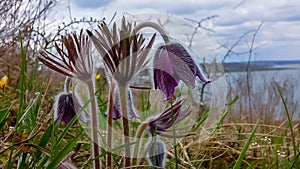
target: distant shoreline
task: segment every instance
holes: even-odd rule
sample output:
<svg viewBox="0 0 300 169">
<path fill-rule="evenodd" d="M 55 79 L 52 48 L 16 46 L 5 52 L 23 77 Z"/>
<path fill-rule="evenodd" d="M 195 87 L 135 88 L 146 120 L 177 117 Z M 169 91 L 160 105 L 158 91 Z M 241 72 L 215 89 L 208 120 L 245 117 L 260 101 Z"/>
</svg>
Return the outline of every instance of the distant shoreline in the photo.
<svg viewBox="0 0 300 169">
<path fill-rule="evenodd" d="M 262 71 L 279 70 L 296 69 L 300 69 L 300 64 L 300 60 L 284 60 L 282 61 L 251 61 L 250 63 L 249 70 L 252 71 Z M 223 63 L 223 66 L 225 70 L 225 72 L 243 72 L 247 70 L 247 68 L 248 62 L 229 62 L 227 63 Z M 299 65 L 299 66 L 295 66 L 295 65 Z"/>
</svg>

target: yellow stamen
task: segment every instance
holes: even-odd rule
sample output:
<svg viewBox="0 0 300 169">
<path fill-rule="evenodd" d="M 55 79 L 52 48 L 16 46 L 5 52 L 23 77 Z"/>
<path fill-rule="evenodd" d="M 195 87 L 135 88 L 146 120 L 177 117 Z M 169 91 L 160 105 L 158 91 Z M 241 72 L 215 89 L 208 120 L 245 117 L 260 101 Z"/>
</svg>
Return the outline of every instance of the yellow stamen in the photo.
<svg viewBox="0 0 300 169">
<path fill-rule="evenodd" d="M 96 78 L 98 81 L 101 77 L 101 75 L 99 74 L 98 75 L 97 73 Z"/>
<path fill-rule="evenodd" d="M 0 83 L 0 88 L 4 89 L 8 84 L 8 78 L 5 74 L 5 76 L 1 78 Z"/>
</svg>

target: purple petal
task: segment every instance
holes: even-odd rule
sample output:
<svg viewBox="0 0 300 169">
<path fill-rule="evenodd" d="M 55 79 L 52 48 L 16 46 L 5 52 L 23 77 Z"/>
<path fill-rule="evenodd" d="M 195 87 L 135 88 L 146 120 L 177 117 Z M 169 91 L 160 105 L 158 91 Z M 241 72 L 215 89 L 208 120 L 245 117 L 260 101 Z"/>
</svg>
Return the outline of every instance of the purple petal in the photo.
<svg viewBox="0 0 300 169">
<path fill-rule="evenodd" d="M 171 45 L 166 45 L 164 49 L 166 51 L 169 58 L 171 62 L 168 64 L 171 64 L 173 67 L 173 76 L 177 81 L 181 80 L 187 85 L 190 87 L 194 87 L 195 85 L 195 77 L 194 72 L 190 69 L 190 65 L 189 65 L 181 58 L 191 58 L 190 56 L 185 49 L 180 46 L 178 46 L 175 44 L 169 44 Z"/>
<path fill-rule="evenodd" d="M 178 68 L 174 70 L 178 78 L 180 78 L 180 80 L 183 80 L 189 87 L 194 86 L 194 81 L 190 81 L 191 79 L 192 78 L 187 78 L 184 76 L 188 76 L 185 74 L 190 72 L 186 70 L 184 70 L 185 72 L 182 71 L 183 67 L 186 68 L 186 66 L 189 67 L 189 68 L 191 72 L 194 76 L 194 77 L 198 76 L 202 83 L 208 83 L 210 80 L 204 77 L 202 72 L 200 70 L 196 63 L 192 58 L 191 56 L 181 44 L 177 43 L 173 43 L 166 46 L 166 50 L 171 53 L 173 54 L 172 60 L 172 64 L 178 64 L 178 63 L 182 64 L 182 62 L 184 63 L 186 63 L 180 66 L 175 66 L 173 67 Z M 180 62 L 176 59 L 179 58 L 183 61 L 181 62 Z M 176 57 L 175 57 L 173 56 L 178 56 Z"/>
<path fill-rule="evenodd" d="M 174 94 L 175 88 L 178 84 L 179 80 L 182 80 L 188 87 L 195 88 L 195 80 L 197 76 L 202 83 L 207 83 L 211 81 L 205 77 L 191 56 L 187 51 L 181 44 L 177 43 L 173 43 L 165 46 L 160 46 L 157 50 L 154 57 L 154 85 L 155 89 L 159 89 L 163 92 L 164 96 L 164 100 L 170 99 Z"/>
<path fill-rule="evenodd" d="M 153 141 L 149 144 L 149 148 L 148 155 L 149 155 L 148 159 L 152 167 L 163 167 L 165 166 L 166 156 L 166 151 L 167 151 L 164 143 L 158 139 L 154 141 Z"/>
<path fill-rule="evenodd" d="M 120 109 L 120 101 L 119 96 L 116 92 L 115 90 L 115 96 L 113 101 L 114 103 L 112 115 L 112 117 L 115 121 L 116 120 L 120 119 L 122 116 L 121 112 L 119 111 Z M 108 112 L 106 112 L 105 114 L 107 117 L 108 113 Z"/>
<path fill-rule="evenodd" d="M 121 118 L 122 116 L 122 115 L 118 109 L 117 110 L 116 106 L 114 106 L 112 117 L 114 120 L 117 120 Z"/>
<path fill-rule="evenodd" d="M 204 76 L 201 70 L 200 68 L 199 70 L 198 66 L 196 70 L 196 75 L 202 83 L 210 83 L 212 80 Z"/>
<path fill-rule="evenodd" d="M 173 73 L 173 67 L 171 59 L 169 55 L 169 52 L 167 51 L 165 46 L 160 46 L 157 50 L 154 57 L 154 68 L 157 69 L 158 69 L 167 73 L 171 75 L 173 75 L 174 71 Z"/>
<path fill-rule="evenodd" d="M 121 118 L 122 116 L 122 114 L 120 102 L 120 97 L 116 90 L 115 92 L 114 103 L 112 118 L 115 120 L 117 120 Z M 129 89 L 128 91 L 127 106 L 129 113 L 128 111 L 129 115 L 129 118 L 140 118 L 140 117 L 135 111 L 132 101 L 132 95 Z M 105 114 L 107 117 L 108 113 L 108 112 L 106 112 Z"/>
<path fill-rule="evenodd" d="M 63 121 L 66 125 L 67 125 L 76 114 L 73 101 L 72 94 L 61 94 L 58 98 L 55 112 L 56 115 L 55 115 L 58 119 L 59 122 Z"/>
<path fill-rule="evenodd" d="M 176 124 L 179 114 L 180 116 L 181 110 L 181 106 L 184 100 L 182 99 L 177 99 L 172 106 L 171 106 L 166 110 L 158 117 L 150 122 L 149 121 L 149 126 L 153 128 L 158 130 L 159 131 L 165 131 L 171 127 L 171 126 Z"/>
<path fill-rule="evenodd" d="M 128 90 L 128 101 L 127 99 L 128 104 L 129 118 L 140 118 L 140 117 L 135 111 L 132 101 L 132 95 L 130 90 Z"/>
<path fill-rule="evenodd" d="M 113 120 L 117 120 L 121 118 L 121 114 L 118 109 L 117 109 L 115 105 L 113 107 L 112 118 Z M 105 115 L 108 116 L 108 112 L 106 112 Z"/>
<path fill-rule="evenodd" d="M 169 74 L 164 71 L 163 71 L 159 69 L 154 69 L 154 81 L 155 89 L 160 89 L 163 93 L 163 100 L 168 100 L 174 96 L 175 88 L 178 84 L 178 81 L 175 79 Z"/>
<path fill-rule="evenodd" d="M 155 133 L 162 136 L 167 136 L 166 132 L 167 133 L 171 127 L 179 123 L 189 115 L 190 115 L 191 111 L 190 112 L 189 107 L 184 110 L 182 110 L 182 105 L 185 100 L 185 98 L 178 98 L 180 99 L 176 99 L 174 103 L 166 110 L 157 117 L 156 117 L 152 119 L 148 120 L 149 130 L 149 132 L 155 135 Z M 180 130 L 184 129 L 184 127 L 182 128 L 176 128 L 176 130 Z M 177 135 L 176 137 L 181 137 L 181 135 Z"/>
</svg>

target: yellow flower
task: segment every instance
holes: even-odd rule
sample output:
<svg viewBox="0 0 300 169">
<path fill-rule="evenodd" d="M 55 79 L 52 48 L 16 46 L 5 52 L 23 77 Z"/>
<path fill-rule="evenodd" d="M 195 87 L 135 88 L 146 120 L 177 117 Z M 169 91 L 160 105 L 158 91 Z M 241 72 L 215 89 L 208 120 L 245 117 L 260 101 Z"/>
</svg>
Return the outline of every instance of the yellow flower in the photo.
<svg viewBox="0 0 300 169">
<path fill-rule="evenodd" d="M 98 81 L 101 77 L 101 75 L 99 74 L 98 75 L 97 73 L 96 78 Z"/>
<path fill-rule="evenodd" d="M 4 91 L 4 89 L 8 84 L 8 78 L 5 74 L 5 76 L 1 78 L 0 83 L 0 89 L 1 87 Z"/>
</svg>

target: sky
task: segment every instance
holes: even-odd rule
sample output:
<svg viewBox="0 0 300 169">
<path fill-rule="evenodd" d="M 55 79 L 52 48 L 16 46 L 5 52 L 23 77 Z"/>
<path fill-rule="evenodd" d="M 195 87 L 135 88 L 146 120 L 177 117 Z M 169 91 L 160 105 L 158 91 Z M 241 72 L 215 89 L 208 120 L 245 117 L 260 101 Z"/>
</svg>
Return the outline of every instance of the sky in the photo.
<svg viewBox="0 0 300 169">
<path fill-rule="evenodd" d="M 213 0 L 121 0 L 59 0 L 57 6 L 54 10 L 55 14 L 62 20 L 67 22 L 74 18 L 101 18 L 105 17 L 108 20 L 113 17 L 114 13 L 118 13 L 115 18 L 119 18 L 125 15 L 129 16 L 146 13 L 159 13 L 168 16 L 176 16 L 187 22 L 196 28 L 200 20 L 212 16 L 219 16 L 212 19 L 202 22 L 202 26 L 210 30 L 201 29 L 201 32 L 205 34 L 213 45 L 220 59 L 224 57 L 229 48 L 233 46 L 240 39 L 239 43 L 232 49 L 232 52 L 227 61 L 240 61 L 247 60 L 249 56 L 249 51 L 252 41 L 254 32 L 261 26 L 255 37 L 253 47 L 252 60 L 300 60 L 300 0 Z M 249 32 L 241 40 L 240 37 L 247 32 Z"/>
</svg>

